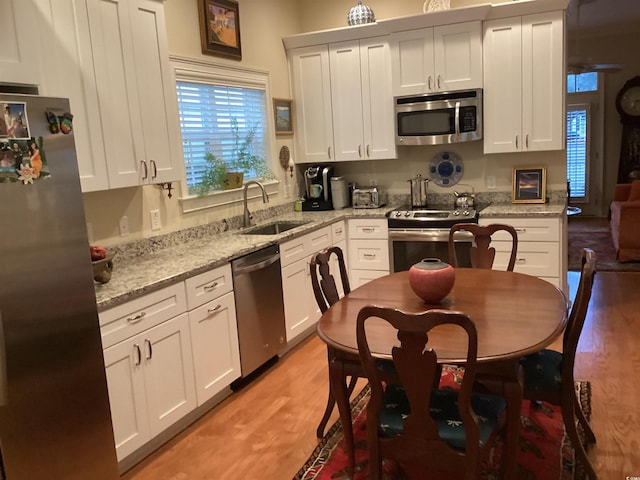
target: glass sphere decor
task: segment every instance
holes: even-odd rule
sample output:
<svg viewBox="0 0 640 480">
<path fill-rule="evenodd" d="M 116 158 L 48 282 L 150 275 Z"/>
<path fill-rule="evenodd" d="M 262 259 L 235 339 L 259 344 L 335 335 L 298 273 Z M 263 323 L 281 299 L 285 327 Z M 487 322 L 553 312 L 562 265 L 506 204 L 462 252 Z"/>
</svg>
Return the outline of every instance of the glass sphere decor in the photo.
<svg viewBox="0 0 640 480">
<path fill-rule="evenodd" d="M 362 0 L 358 0 L 357 5 L 351 8 L 348 14 L 347 18 L 349 26 L 370 23 L 375 22 L 375 17 L 374 13 L 371 8 L 367 6 L 362 4 Z"/>
<path fill-rule="evenodd" d="M 452 266 L 444 262 L 437 258 L 426 258 L 411 266 L 409 270 L 409 282 L 411 287 L 415 294 L 428 304 L 438 304 L 449 294 L 453 287 L 455 279 L 455 272 Z"/>
</svg>

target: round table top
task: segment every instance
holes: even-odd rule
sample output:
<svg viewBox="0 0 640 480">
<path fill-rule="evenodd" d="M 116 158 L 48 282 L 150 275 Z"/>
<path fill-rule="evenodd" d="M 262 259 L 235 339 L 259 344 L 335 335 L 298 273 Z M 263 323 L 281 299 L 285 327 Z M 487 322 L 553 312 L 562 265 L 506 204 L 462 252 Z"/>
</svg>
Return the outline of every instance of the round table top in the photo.
<svg viewBox="0 0 640 480">
<path fill-rule="evenodd" d="M 374 280 L 354 290 L 339 301 L 323 314 L 318 324 L 318 334 L 328 345 L 339 350 L 357 355 L 356 330 L 356 320 L 359 310 L 366 305 L 375 305 L 399 309 L 409 313 L 415 313 L 436 308 L 459 311 L 469 315 L 474 322 L 478 333 L 478 362 L 513 359 L 543 349 L 555 340 L 563 331 L 567 320 L 567 301 L 563 292 L 550 283 L 536 277 L 512 272 L 480 269 L 456 268 L 454 288 L 439 305 L 426 305 L 410 288 L 407 271 L 395 273 Z M 432 331 L 429 336 L 429 345 L 437 352 L 439 363 L 464 363 L 466 356 L 466 339 L 456 327 L 444 326 Z M 373 355 L 389 358 L 392 347 L 398 344 L 393 328 L 380 319 L 371 319 L 368 323 L 371 327 L 367 334 Z"/>
</svg>

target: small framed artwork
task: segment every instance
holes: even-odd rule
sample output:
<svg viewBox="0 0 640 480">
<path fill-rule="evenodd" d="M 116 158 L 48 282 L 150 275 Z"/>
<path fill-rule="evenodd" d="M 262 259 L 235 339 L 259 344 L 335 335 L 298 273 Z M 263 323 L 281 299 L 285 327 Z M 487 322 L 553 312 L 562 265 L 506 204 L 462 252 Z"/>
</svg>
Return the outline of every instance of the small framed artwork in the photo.
<svg viewBox="0 0 640 480">
<path fill-rule="evenodd" d="M 237 2 L 232 0 L 198 0 L 200 24 L 200 31 L 202 51 L 204 54 L 222 56 L 234 58 L 240 60 L 241 58 L 241 46 L 239 12 L 239 7 Z"/>
<path fill-rule="evenodd" d="M 512 203 L 545 203 L 546 199 L 546 167 L 542 166 L 536 166 L 534 167 L 515 167 L 513 170 L 513 188 Z"/>
<path fill-rule="evenodd" d="M 289 99 L 274 98 L 273 102 L 275 129 L 276 135 L 289 135 L 293 134 L 293 106 L 292 108 L 293 101 Z"/>
</svg>

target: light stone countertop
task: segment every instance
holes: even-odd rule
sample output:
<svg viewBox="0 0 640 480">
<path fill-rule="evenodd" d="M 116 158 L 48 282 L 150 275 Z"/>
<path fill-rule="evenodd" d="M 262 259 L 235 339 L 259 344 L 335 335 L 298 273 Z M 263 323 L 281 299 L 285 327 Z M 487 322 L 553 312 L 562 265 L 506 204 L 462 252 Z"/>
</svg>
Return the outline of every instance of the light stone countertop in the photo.
<svg viewBox="0 0 640 480">
<path fill-rule="evenodd" d="M 237 219 L 224 220 L 215 225 L 207 225 L 169 234 L 160 239 L 154 237 L 137 242 L 132 246 L 116 249 L 112 279 L 106 284 L 95 284 L 97 305 L 100 312 L 225 264 L 232 260 L 267 246 L 289 240 L 313 230 L 342 220 L 356 218 L 386 218 L 386 214 L 403 202 L 394 202 L 388 206 L 376 209 L 347 209 L 322 212 L 297 212 L 282 208 L 256 222 L 257 226 L 278 221 L 291 221 L 305 223 L 299 227 L 274 235 L 243 235 L 237 225 Z M 533 217 L 560 216 L 565 213 L 565 204 L 549 204 L 533 205 L 500 203 L 491 205 L 481 210 L 480 217 L 529 216 Z"/>
</svg>

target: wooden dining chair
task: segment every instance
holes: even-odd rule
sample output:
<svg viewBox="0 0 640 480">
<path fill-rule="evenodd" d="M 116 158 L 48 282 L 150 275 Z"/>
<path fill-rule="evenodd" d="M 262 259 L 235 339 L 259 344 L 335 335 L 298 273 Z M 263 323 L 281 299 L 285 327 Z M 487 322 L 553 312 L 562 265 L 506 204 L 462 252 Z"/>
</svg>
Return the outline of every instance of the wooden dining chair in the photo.
<svg viewBox="0 0 640 480">
<path fill-rule="evenodd" d="M 533 401 L 544 401 L 560 407 L 566 431 L 576 453 L 578 461 L 583 465 L 590 479 L 598 478 L 588 457 L 579 435 L 576 420 L 584 433 L 586 446 L 596 443 L 596 439 L 577 398 L 575 388 L 574 370 L 576 351 L 588 310 L 596 268 L 596 255 L 592 249 L 582 249 L 582 269 L 578 288 L 563 337 L 562 353 L 547 348 L 520 360 L 524 370 L 524 398 Z"/>
<path fill-rule="evenodd" d="M 313 256 L 310 262 L 310 274 L 314 295 L 320 311 L 324 313 L 332 305 L 338 301 L 340 297 L 335 278 L 331 272 L 332 256 L 336 258 L 343 294 L 350 293 L 350 286 L 343 252 L 339 247 L 333 246 L 320 251 Z M 345 362 L 345 375 L 351 376 L 348 387 L 348 394 L 351 395 L 362 370 L 359 363 L 359 359 L 355 354 L 352 362 Z M 325 411 L 316 432 L 318 438 L 322 438 L 328 421 L 336 403 L 334 395 L 330 387 Z M 329 361 L 332 357 L 331 347 L 328 347 Z"/>
<path fill-rule="evenodd" d="M 505 423 L 506 401 L 500 396 L 473 393 L 473 387 L 477 364 L 477 330 L 471 318 L 460 312 L 436 309 L 416 314 L 393 309 L 366 305 L 358 314 L 356 332 L 359 355 L 371 388 L 371 396 L 367 406 L 367 439 L 369 454 L 369 479 L 376 480 L 381 479 L 381 464 L 383 457 L 401 463 L 423 465 L 434 470 L 454 471 L 457 477 L 468 480 L 480 478 L 483 459 L 489 455 L 494 442 Z M 433 388 L 439 378 L 437 355 L 428 345 L 431 330 L 440 326 L 458 329 L 467 346 L 465 371 L 459 390 Z M 396 329 L 400 345 L 393 348 L 392 355 L 395 373 L 382 369 L 370 349 L 366 323 L 373 318 L 382 319 Z"/>
<path fill-rule="evenodd" d="M 448 246 L 449 256 L 449 262 L 452 266 L 457 267 L 458 262 L 455 245 L 455 233 L 459 231 L 468 231 L 474 235 L 474 244 L 471 248 L 470 255 L 472 268 L 477 268 L 492 269 L 494 262 L 496 252 L 495 248 L 490 246 L 493 234 L 499 231 L 505 231 L 511 235 L 511 251 L 507 271 L 513 271 L 515 266 L 518 243 L 518 238 L 516 230 L 512 226 L 504 224 L 492 224 L 485 226 L 481 226 L 475 223 L 460 223 L 451 227 L 449 234 L 449 242 Z"/>
</svg>

